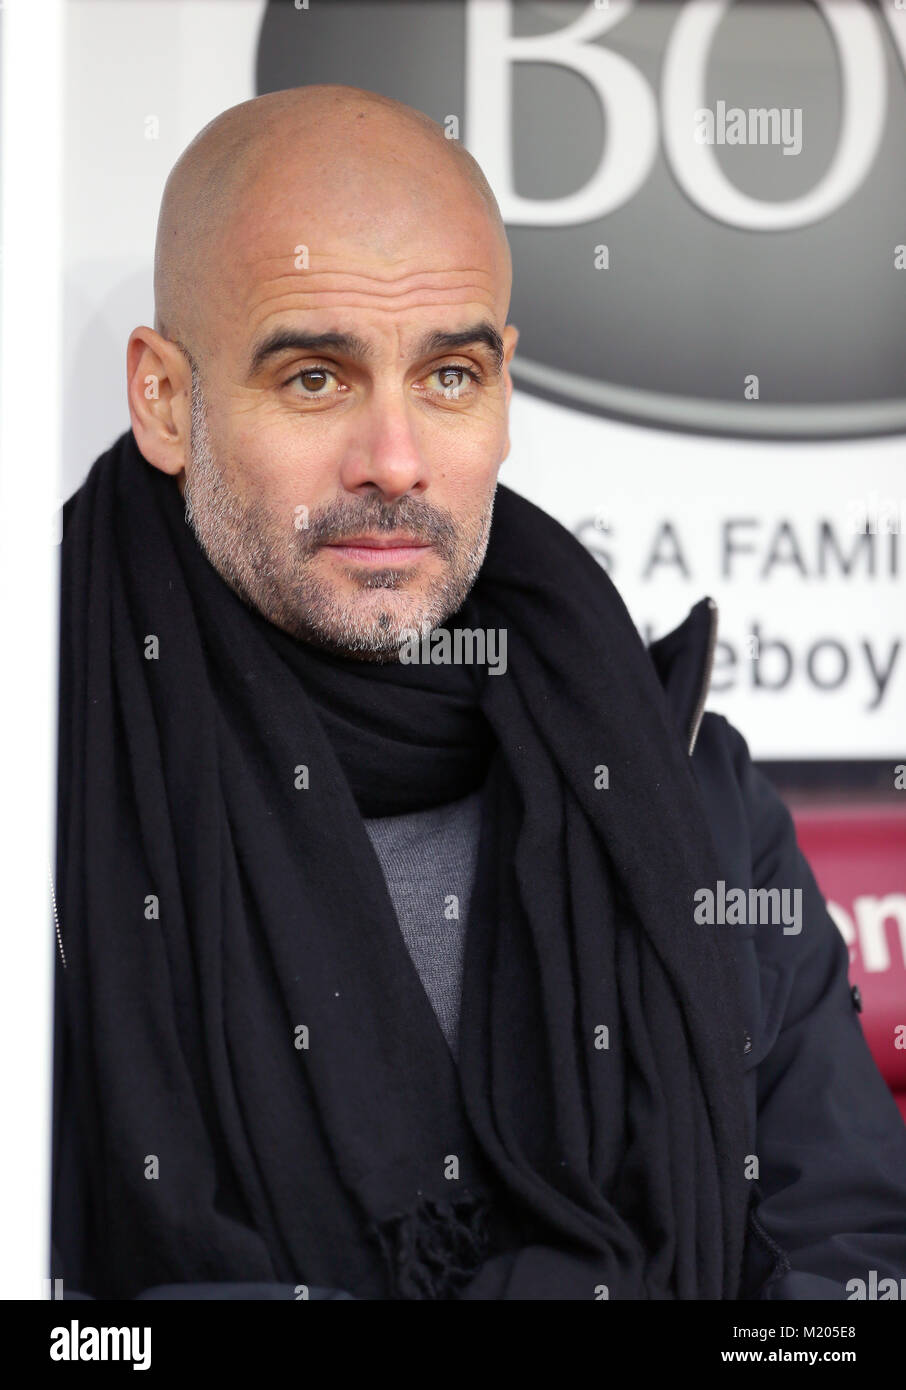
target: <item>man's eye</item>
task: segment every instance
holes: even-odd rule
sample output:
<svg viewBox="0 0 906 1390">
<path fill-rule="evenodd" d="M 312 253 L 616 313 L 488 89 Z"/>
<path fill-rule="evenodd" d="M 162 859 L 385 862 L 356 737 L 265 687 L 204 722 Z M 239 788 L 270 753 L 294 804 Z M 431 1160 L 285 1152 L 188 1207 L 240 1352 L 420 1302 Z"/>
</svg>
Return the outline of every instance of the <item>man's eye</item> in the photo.
<svg viewBox="0 0 906 1390">
<path fill-rule="evenodd" d="M 482 379 L 479 372 L 461 365 L 449 364 L 432 371 L 426 379 L 436 378 L 438 385 L 430 390 L 430 394 L 454 400 L 471 395 Z M 344 389 L 337 381 L 336 374 L 326 367 L 305 368 L 293 375 L 286 384 L 292 386 L 298 385 L 297 396 L 308 399 L 324 399 Z M 330 388 L 331 379 L 334 383 L 334 389 Z"/>
<path fill-rule="evenodd" d="M 286 385 L 299 383 L 301 388 L 298 394 L 315 398 L 321 398 L 330 393 L 325 390 L 329 378 L 336 380 L 334 373 L 327 368 L 318 367 L 303 370 L 295 374 Z"/>
<path fill-rule="evenodd" d="M 440 394 L 449 399 L 455 399 L 472 394 L 474 387 L 482 381 L 479 373 L 469 368 L 459 365 L 445 365 L 429 374 L 438 379 L 441 388 L 434 394 Z"/>
</svg>

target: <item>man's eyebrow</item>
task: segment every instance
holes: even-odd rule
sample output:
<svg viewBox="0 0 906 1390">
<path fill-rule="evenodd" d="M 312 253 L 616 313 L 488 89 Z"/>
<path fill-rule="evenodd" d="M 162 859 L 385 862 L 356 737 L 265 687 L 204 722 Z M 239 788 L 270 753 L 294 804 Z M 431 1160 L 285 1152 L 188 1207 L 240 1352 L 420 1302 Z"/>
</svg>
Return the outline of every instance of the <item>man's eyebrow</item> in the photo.
<svg viewBox="0 0 906 1390">
<path fill-rule="evenodd" d="M 496 374 L 502 370 L 504 357 L 504 348 L 502 340 L 496 329 L 488 322 L 481 322 L 455 332 L 437 331 L 426 334 L 416 347 L 416 357 L 420 358 L 443 352 L 453 352 L 481 342 L 490 350 Z"/>
<path fill-rule="evenodd" d="M 370 344 L 356 334 L 335 332 L 309 333 L 294 329 L 276 329 L 255 346 L 251 356 L 248 376 L 253 377 L 269 358 L 289 350 L 306 352 L 314 355 L 332 353 L 364 363 L 374 358 L 374 350 Z M 503 366 L 504 350 L 502 339 L 491 323 L 484 321 L 454 332 L 439 330 L 430 331 L 416 344 L 415 357 L 420 358 L 446 351 L 452 352 L 481 342 L 490 351 L 495 371 L 498 375 Z"/>
</svg>

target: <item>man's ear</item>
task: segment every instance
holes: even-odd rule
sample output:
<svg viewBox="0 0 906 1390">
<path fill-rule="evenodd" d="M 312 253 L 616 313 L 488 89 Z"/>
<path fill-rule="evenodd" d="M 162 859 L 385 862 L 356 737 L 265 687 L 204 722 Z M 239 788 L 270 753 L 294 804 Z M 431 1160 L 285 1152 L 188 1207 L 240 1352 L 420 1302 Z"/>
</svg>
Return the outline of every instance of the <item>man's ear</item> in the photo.
<svg viewBox="0 0 906 1390">
<path fill-rule="evenodd" d="M 149 463 L 181 481 L 190 457 L 191 433 L 191 368 L 186 356 L 180 348 L 150 327 L 140 325 L 131 332 L 127 346 L 127 394 L 133 432 L 140 451 Z"/>
<path fill-rule="evenodd" d="M 503 451 L 500 462 L 505 461 L 510 451 L 509 422 L 509 411 L 513 385 L 509 369 L 509 363 L 513 357 L 519 336 L 519 330 L 514 325 L 507 325 L 503 333 L 504 353 L 505 403 L 505 413 L 506 431 Z"/>
</svg>

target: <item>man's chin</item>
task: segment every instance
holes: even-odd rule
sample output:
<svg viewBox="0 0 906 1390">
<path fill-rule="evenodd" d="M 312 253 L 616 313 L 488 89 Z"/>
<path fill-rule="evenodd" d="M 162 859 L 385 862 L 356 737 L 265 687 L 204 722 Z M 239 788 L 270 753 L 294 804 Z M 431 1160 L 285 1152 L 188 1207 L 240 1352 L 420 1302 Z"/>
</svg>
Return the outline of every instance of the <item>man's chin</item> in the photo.
<svg viewBox="0 0 906 1390">
<path fill-rule="evenodd" d="M 394 623 L 393 634 L 372 631 L 340 634 L 332 631 L 315 630 L 297 634 L 301 640 L 329 654 L 351 660 L 379 664 L 399 663 L 400 651 L 405 640 L 404 632 L 397 637 L 398 627 Z"/>
<path fill-rule="evenodd" d="M 413 596 L 400 592 L 372 590 L 345 601 L 329 615 L 310 616 L 295 635 L 311 644 L 335 655 L 367 662 L 386 663 L 399 661 L 401 650 L 414 630 L 422 632 L 424 623 L 434 628 L 441 619 L 428 612 L 426 604 L 413 601 Z"/>
</svg>

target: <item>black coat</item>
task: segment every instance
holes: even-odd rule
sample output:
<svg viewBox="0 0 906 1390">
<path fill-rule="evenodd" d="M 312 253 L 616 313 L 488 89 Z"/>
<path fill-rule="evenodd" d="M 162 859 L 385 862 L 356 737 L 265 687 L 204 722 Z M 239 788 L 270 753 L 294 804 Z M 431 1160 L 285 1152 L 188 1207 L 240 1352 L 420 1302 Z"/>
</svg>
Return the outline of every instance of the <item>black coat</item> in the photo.
<svg viewBox="0 0 906 1390">
<path fill-rule="evenodd" d="M 675 630 L 649 647 L 690 753 L 727 886 L 802 889 L 801 931 L 785 933 L 782 926 L 729 926 L 737 941 L 751 1046 L 746 1058 L 751 1153 L 757 1156 L 760 1176 L 753 1184 L 754 1217 L 778 1248 L 774 1271 L 749 1242 L 745 1296 L 769 1299 L 848 1299 L 848 1281 L 906 1277 L 906 1126 L 865 1040 L 848 975 L 848 950 L 797 843 L 791 815 L 765 775 L 753 765 L 745 739 L 723 716 L 703 712 L 713 660 L 718 615 L 712 600 L 702 599 Z"/>
<path fill-rule="evenodd" d="M 848 1299 L 848 1281 L 906 1277 L 906 1126 L 867 1046 L 848 979 L 848 951 L 796 841 L 792 817 L 766 777 L 753 766 L 744 737 L 722 716 L 704 712 L 716 641 L 717 615 L 713 601 L 703 598 L 676 629 L 649 647 L 700 786 L 726 884 L 735 888 L 802 889 L 802 927 L 798 933 L 784 932 L 782 925 L 728 927 L 737 942 L 746 1014 L 741 1023 L 750 1040 L 746 1070 L 751 1155 L 758 1160 L 758 1175 L 752 1178 L 752 1218 L 766 1239 L 747 1242 L 741 1297 L 751 1299 Z M 294 1298 L 294 1288 L 277 1284 L 164 1285 L 144 1292 L 138 1298 Z M 72 1134 L 78 1120 L 57 1110 L 56 1128 Z M 349 1298 L 338 1290 L 310 1289 L 309 1298 Z M 64 1273 L 54 1250 L 54 1274 Z M 88 1297 L 66 1287 L 64 1297 Z"/>
</svg>

